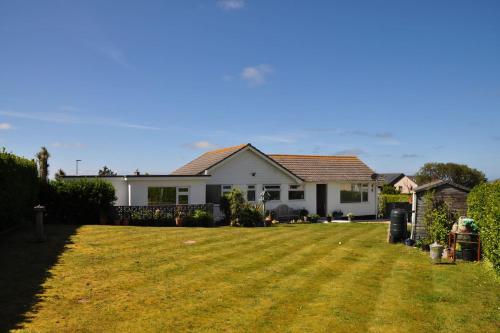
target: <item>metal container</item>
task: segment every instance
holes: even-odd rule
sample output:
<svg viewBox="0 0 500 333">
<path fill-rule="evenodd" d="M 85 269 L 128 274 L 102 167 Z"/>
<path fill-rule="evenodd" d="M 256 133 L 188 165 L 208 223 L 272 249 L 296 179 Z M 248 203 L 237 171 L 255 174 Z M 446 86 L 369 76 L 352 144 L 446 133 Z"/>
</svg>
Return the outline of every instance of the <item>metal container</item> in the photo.
<svg viewBox="0 0 500 333">
<path fill-rule="evenodd" d="M 436 243 L 431 244 L 430 247 L 430 257 L 432 262 L 436 264 L 441 262 L 444 246 L 441 245 L 435 242 Z"/>
<path fill-rule="evenodd" d="M 392 209 L 390 216 L 390 235 L 389 240 L 393 243 L 400 242 L 406 239 L 407 229 L 407 214 L 406 210 L 402 209 Z"/>
</svg>

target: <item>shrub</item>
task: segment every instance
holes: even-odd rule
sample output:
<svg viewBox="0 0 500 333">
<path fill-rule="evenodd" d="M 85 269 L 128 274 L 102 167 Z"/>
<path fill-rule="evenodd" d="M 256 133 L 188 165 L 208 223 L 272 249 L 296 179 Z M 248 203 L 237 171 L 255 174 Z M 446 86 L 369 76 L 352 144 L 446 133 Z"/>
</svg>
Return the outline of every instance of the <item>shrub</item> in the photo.
<svg viewBox="0 0 500 333">
<path fill-rule="evenodd" d="M 250 205 L 245 205 L 242 209 L 240 213 L 240 216 L 238 220 L 240 226 L 248 227 L 252 227 L 261 226 L 263 223 L 263 217 L 261 211 L 257 208 Z"/>
<path fill-rule="evenodd" d="M 299 210 L 299 218 L 303 218 L 309 215 L 309 211 L 307 209 L 303 208 Z"/>
<path fill-rule="evenodd" d="M 456 213 L 452 211 L 448 205 L 444 201 L 436 199 L 433 191 L 429 191 L 424 195 L 425 209 L 423 218 L 427 233 L 427 242 L 431 243 L 434 241 L 441 244 L 446 244 L 448 234 L 451 230 L 453 224 L 457 217 Z"/>
<path fill-rule="evenodd" d="M 214 225 L 214 220 L 213 215 L 203 210 L 196 210 L 193 214 L 193 218 L 195 219 L 196 223 L 197 226 L 202 227 L 213 227 Z"/>
<path fill-rule="evenodd" d="M 241 212 L 245 204 L 245 200 L 243 194 L 243 193 L 240 189 L 236 188 L 233 188 L 227 195 L 229 202 L 231 218 L 231 222 L 234 223 L 237 218 L 239 218 Z"/>
<path fill-rule="evenodd" d="M 0 231 L 22 222 L 31 219 L 33 208 L 36 204 L 36 200 L 39 188 L 39 183 L 36 164 L 34 161 L 8 153 L 3 148 L 0 152 Z"/>
<path fill-rule="evenodd" d="M 390 194 L 395 195 L 393 194 L 398 194 L 401 192 L 392 185 L 390 184 L 385 184 L 382 186 L 381 193 L 384 194 Z"/>
<path fill-rule="evenodd" d="M 109 214 L 111 207 L 116 199 L 114 188 L 111 183 L 100 179 L 80 179 L 68 181 L 52 181 L 42 185 L 40 199 L 41 203 L 47 206 L 49 221 L 54 222 L 85 224 L 98 223 L 100 214 L 104 213 Z"/>
<path fill-rule="evenodd" d="M 341 210 L 334 210 L 332 213 L 332 217 L 335 219 L 337 219 L 343 217 L 343 211 Z"/>
<path fill-rule="evenodd" d="M 478 226 L 480 233 L 482 249 L 484 257 L 492 264 L 497 273 L 500 273 L 500 180 L 495 182 L 482 184 L 475 187 L 468 195 L 468 213 L 469 217 L 473 218 Z"/>
<path fill-rule="evenodd" d="M 318 222 L 318 221 L 320 217 L 318 214 L 312 214 L 311 216 L 310 214 L 308 218 L 311 223 L 315 223 Z"/>
</svg>

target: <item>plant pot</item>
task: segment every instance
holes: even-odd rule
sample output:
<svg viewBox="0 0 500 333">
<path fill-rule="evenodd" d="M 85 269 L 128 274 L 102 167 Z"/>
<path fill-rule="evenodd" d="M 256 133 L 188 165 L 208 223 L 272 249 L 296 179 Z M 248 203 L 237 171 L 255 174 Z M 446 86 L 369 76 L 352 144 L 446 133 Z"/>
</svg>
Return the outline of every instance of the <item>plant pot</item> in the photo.
<svg viewBox="0 0 500 333">
<path fill-rule="evenodd" d="M 183 219 L 180 217 L 176 217 L 175 219 L 175 223 L 177 227 L 182 227 L 183 225 Z"/>
<path fill-rule="evenodd" d="M 121 222 L 121 224 L 125 226 L 129 225 L 129 220 L 128 218 L 124 218 Z"/>
</svg>

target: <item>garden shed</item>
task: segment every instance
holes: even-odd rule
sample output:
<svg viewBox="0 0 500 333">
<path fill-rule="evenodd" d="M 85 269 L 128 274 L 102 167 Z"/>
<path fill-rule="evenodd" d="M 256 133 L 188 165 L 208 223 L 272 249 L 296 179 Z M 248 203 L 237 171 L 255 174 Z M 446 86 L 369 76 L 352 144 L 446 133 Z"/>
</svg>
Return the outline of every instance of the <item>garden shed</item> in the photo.
<svg viewBox="0 0 500 333">
<path fill-rule="evenodd" d="M 434 191 L 434 195 L 435 199 L 444 201 L 451 209 L 456 212 L 458 216 L 466 216 L 467 212 L 467 197 L 470 189 L 464 186 L 448 181 L 439 180 L 417 187 L 413 195 L 412 212 L 412 218 L 411 239 L 415 240 L 424 239 L 427 235 L 424 220 L 424 216 L 426 208 L 424 197 L 429 191 Z"/>
</svg>

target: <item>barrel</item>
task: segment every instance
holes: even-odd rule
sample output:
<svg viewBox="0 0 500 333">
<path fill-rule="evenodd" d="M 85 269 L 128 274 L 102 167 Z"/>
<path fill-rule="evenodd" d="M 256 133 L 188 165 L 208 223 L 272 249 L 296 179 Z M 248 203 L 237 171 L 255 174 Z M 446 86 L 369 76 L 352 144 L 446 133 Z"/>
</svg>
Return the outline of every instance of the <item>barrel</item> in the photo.
<svg viewBox="0 0 500 333">
<path fill-rule="evenodd" d="M 402 209 L 392 209 L 390 216 L 390 234 L 389 241 L 393 243 L 400 242 L 406 239 L 407 219 L 407 214 L 406 210 Z"/>
</svg>

